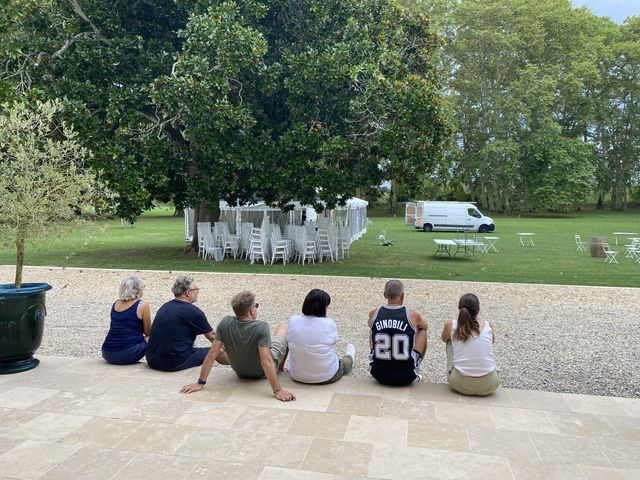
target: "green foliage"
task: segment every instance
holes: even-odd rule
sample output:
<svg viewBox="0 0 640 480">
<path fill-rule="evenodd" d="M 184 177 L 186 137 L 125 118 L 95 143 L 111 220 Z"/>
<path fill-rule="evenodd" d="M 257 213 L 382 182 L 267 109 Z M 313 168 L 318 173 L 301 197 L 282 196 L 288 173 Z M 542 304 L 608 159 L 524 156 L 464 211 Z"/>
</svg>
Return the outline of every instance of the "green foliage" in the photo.
<svg viewBox="0 0 640 480">
<path fill-rule="evenodd" d="M 59 118 L 61 102 L 36 102 L 32 107 L 24 103 L 3 104 L 3 113 L 0 117 L 0 236 L 4 244 L 15 246 L 17 251 L 16 277 L 15 282 L 16 288 L 20 288 L 25 241 L 36 242 L 48 236 L 48 225 L 76 220 L 84 207 L 94 200 L 95 176 L 85 168 L 84 162 L 88 157 L 88 152 L 79 143 L 72 127 Z"/>
<path fill-rule="evenodd" d="M 220 197 L 235 204 L 260 198 L 284 205 L 294 198 L 321 207 L 344 201 L 358 189 L 374 186 L 397 169 L 421 172 L 436 162 L 449 132 L 442 109 L 439 80 L 435 68 L 439 40 L 429 31 L 427 18 L 405 10 L 392 0 L 283 0 L 268 2 L 249 0 L 223 1 L 192 0 L 145 2 L 30 2 L 23 0 L 13 22 L 0 22 L 0 31 L 12 40 L 0 59 L 8 68 L 1 85 L 29 95 L 66 98 L 70 119 L 77 126 L 83 141 L 94 153 L 91 164 L 102 169 L 104 181 L 117 193 L 116 211 L 120 217 L 134 218 L 151 205 L 153 198 L 214 209 Z"/>
</svg>

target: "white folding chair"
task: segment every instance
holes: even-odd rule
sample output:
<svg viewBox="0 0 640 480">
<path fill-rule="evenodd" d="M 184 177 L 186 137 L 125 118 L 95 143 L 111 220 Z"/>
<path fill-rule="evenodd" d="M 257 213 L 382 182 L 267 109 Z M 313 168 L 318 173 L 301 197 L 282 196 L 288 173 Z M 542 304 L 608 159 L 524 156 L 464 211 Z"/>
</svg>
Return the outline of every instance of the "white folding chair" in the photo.
<svg viewBox="0 0 640 480">
<path fill-rule="evenodd" d="M 602 243 L 603 252 L 604 252 L 606 256 L 604 264 L 605 263 L 614 263 L 618 264 L 616 257 L 618 253 L 617 251 L 613 251 L 609 249 L 609 247 L 608 243 L 604 243 L 603 245 Z"/>
<path fill-rule="evenodd" d="M 630 258 L 635 261 L 638 261 L 640 258 L 640 239 L 635 239 L 629 244 L 625 245 L 626 249 L 625 258 Z"/>
<path fill-rule="evenodd" d="M 581 252 L 586 252 L 586 241 L 582 241 L 580 235 L 577 234 L 575 235 L 576 251 Z"/>
</svg>

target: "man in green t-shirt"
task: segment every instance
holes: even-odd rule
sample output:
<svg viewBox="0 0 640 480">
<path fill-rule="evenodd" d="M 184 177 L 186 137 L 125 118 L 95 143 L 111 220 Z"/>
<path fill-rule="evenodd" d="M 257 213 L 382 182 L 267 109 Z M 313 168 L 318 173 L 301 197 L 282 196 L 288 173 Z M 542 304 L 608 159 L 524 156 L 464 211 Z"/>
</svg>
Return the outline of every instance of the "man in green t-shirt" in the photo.
<svg viewBox="0 0 640 480">
<path fill-rule="evenodd" d="M 230 365 L 239 377 L 246 378 L 262 378 L 266 377 L 271 385 L 274 396 L 281 401 L 288 401 L 295 400 L 294 394 L 281 388 L 277 376 L 277 370 L 282 368 L 288 352 L 286 339 L 287 323 L 282 321 L 277 327 L 272 338 L 270 334 L 269 326 L 266 322 L 257 320 L 257 313 L 258 305 L 255 301 L 255 294 L 249 291 L 243 291 L 233 297 L 231 303 L 235 316 L 224 317 L 217 327 L 215 338 L 202 366 L 199 378 L 197 383 L 184 386 L 180 391 L 184 393 L 191 393 L 202 390 L 215 360 L 223 347 L 226 352 Z"/>
</svg>

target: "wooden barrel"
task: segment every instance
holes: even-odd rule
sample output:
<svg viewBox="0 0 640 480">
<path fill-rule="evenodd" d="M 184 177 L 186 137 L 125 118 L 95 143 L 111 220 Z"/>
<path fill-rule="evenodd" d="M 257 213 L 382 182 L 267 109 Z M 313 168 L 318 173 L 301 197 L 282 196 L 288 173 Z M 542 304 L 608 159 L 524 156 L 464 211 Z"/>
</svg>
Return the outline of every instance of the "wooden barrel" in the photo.
<svg viewBox="0 0 640 480">
<path fill-rule="evenodd" d="M 603 249 L 603 244 L 608 244 L 607 237 L 597 237 L 595 236 L 591 238 L 590 250 L 591 252 L 591 257 L 607 257 Z"/>
</svg>

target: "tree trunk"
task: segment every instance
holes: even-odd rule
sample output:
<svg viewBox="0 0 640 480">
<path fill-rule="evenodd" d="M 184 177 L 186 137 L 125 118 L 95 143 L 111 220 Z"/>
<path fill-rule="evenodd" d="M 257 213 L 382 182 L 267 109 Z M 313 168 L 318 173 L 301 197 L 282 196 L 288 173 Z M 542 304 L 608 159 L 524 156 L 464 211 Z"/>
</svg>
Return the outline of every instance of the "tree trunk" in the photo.
<svg viewBox="0 0 640 480">
<path fill-rule="evenodd" d="M 185 249 L 185 253 L 196 251 L 197 252 L 199 247 L 198 243 L 197 224 L 199 222 L 209 222 L 213 223 L 218 221 L 220 217 L 219 199 L 217 198 L 213 200 L 203 201 L 194 208 L 195 222 L 196 228 L 190 245 Z"/>
<path fill-rule="evenodd" d="M 600 187 L 598 187 L 598 198 L 597 202 L 596 209 L 601 210 L 603 210 L 604 206 L 604 192 L 602 188 Z"/>
<path fill-rule="evenodd" d="M 16 242 L 16 249 L 17 253 L 16 258 L 16 268 L 14 284 L 15 288 L 20 288 L 22 283 L 22 278 L 24 262 L 24 253 L 25 239 L 23 235 L 18 231 L 18 236 Z"/>
<path fill-rule="evenodd" d="M 398 186 L 396 180 L 391 180 L 391 186 L 389 194 L 388 213 L 395 216 L 397 212 L 397 190 Z"/>
</svg>

